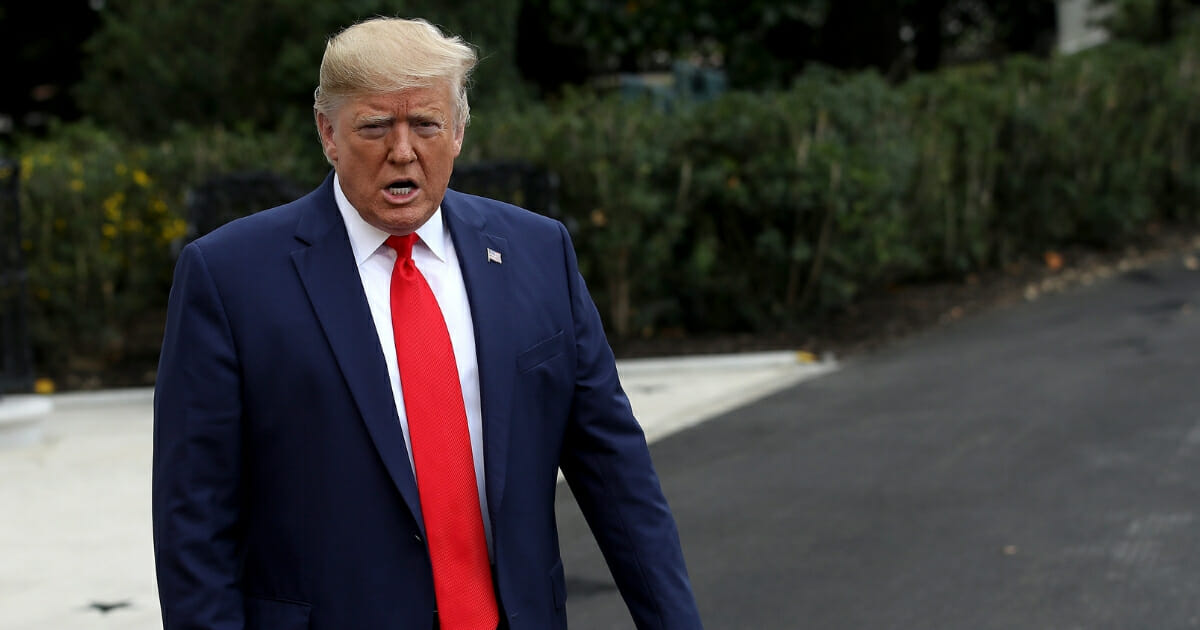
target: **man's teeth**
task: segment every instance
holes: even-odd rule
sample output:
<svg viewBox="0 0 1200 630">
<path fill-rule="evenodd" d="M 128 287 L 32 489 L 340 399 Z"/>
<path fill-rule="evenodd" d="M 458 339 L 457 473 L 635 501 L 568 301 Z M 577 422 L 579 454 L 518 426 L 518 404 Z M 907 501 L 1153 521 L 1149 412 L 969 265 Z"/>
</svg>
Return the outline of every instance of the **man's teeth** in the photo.
<svg viewBox="0 0 1200 630">
<path fill-rule="evenodd" d="M 394 195 L 401 196 L 407 195 L 412 191 L 413 187 L 409 186 L 398 187 L 394 186 L 389 188 L 389 192 Z"/>
</svg>

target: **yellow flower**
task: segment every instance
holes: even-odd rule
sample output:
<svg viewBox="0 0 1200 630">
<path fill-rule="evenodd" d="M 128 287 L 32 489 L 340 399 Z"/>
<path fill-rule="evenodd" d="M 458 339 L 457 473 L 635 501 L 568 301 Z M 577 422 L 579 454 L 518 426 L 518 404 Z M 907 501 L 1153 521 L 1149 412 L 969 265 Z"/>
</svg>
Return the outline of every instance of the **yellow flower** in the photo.
<svg viewBox="0 0 1200 630">
<path fill-rule="evenodd" d="M 120 176 L 124 176 L 127 172 L 127 166 L 123 163 L 117 163 L 114 167 L 114 171 L 116 175 Z"/>
<path fill-rule="evenodd" d="M 144 170 L 136 169 L 133 172 L 132 177 L 135 183 L 140 187 L 144 188 L 148 186 L 151 180 L 148 174 Z"/>
<path fill-rule="evenodd" d="M 163 240 L 168 242 L 173 241 L 185 235 L 187 230 L 187 225 L 184 220 L 176 218 L 172 221 L 167 222 L 163 227 L 162 236 Z"/>
<path fill-rule="evenodd" d="M 167 210 L 167 203 L 161 198 L 156 198 L 151 201 L 150 206 L 151 212 L 158 215 L 165 214 Z"/>
<path fill-rule="evenodd" d="M 103 236 L 109 239 L 112 239 L 116 237 L 118 233 L 117 226 L 107 223 L 102 226 L 101 231 Z"/>
<path fill-rule="evenodd" d="M 124 192 L 118 191 L 106 198 L 102 203 L 105 216 L 108 220 L 115 223 L 121 219 L 121 207 L 125 200 Z"/>
<path fill-rule="evenodd" d="M 34 170 L 34 161 L 32 156 L 26 155 L 20 158 L 21 180 L 24 182 L 28 182 L 31 178 Z"/>
<path fill-rule="evenodd" d="M 79 179 L 72 179 L 69 183 L 70 189 L 75 192 L 79 192 L 83 191 L 85 186 L 83 181 Z"/>
<path fill-rule="evenodd" d="M 71 159 L 69 163 L 69 167 L 72 173 L 78 175 L 82 174 L 83 170 L 83 166 L 81 161 L 77 159 Z"/>
</svg>

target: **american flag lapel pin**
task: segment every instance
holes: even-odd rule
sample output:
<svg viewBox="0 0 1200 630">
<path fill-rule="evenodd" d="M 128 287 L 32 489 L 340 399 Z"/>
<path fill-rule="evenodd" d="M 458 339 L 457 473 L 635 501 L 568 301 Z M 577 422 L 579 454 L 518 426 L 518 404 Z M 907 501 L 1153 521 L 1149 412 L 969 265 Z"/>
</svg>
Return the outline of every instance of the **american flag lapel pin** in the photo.
<svg viewBox="0 0 1200 630">
<path fill-rule="evenodd" d="M 491 248 L 487 248 L 486 253 L 488 262 L 491 263 L 502 264 L 502 258 L 501 253 Z"/>
</svg>

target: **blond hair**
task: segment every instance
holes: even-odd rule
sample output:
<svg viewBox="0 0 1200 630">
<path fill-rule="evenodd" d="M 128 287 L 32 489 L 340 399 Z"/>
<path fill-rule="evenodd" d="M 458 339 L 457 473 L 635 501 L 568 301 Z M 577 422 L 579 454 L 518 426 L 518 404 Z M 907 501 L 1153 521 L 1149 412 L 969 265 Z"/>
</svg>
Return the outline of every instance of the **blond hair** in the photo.
<svg viewBox="0 0 1200 630">
<path fill-rule="evenodd" d="M 415 88 L 427 88 L 443 80 L 452 90 L 455 106 L 455 126 L 461 130 L 469 121 L 470 115 L 467 97 L 467 85 L 470 73 L 477 61 L 476 51 L 459 37 L 445 35 L 436 27 L 424 20 L 379 17 L 357 23 L 332 36 L 328 41 L 320 69 L 320 83 L 314 94 L 314 110 L 329 117 L 347 98 L 368 94 L 380 94 Z"/>
</svg>

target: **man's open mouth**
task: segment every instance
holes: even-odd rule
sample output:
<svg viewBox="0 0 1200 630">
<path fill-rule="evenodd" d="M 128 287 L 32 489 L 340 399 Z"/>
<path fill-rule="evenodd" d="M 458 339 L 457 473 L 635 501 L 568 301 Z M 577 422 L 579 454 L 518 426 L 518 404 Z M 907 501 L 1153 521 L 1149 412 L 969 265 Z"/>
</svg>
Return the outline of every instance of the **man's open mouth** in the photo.
<svg viewBox="0 0 1200 630">
<path fill-rule="evenodd" d="M 410 180 L 399 180 L 390 184 L 386 190 L 391 194 L 397 196 L 406 196 L 412 192 L 416 188 L 416 184 Z"/>
</svg>

